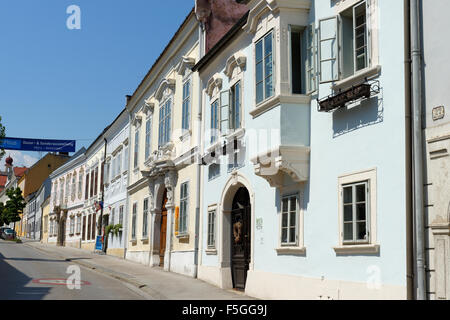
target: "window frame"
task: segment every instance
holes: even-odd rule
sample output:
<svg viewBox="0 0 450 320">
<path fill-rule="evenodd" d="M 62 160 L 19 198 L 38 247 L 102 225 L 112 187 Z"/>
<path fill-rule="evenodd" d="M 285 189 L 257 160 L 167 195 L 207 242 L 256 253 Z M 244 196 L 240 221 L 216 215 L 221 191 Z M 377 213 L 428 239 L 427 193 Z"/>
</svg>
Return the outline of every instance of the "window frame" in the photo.
<svg viewBox="0 0 450 320">
<path fill-rule="evenodd" d="M 208 210 L 207 239 L 207 248 L 212 250 L 216 249 L 216 239 L 217 219 L 217 208 L 212 209 Z M 211 219 L 211 214 L 214 214 L 213 219 Z M 212 240 L 212 243 L 209 241 Z"/>
<path fill-rule="evenodd" d="M 338 244 L 333 248 L 337 254 L 370 254 L 379 253 L 380 247 L 377 241 L 377 168 L 361 171 L 342 175 L 338 177 L 338 183 L 337 187 L 338 195 L 338 222 Z M 366 217 L 369 232 L 368 241 L 363 243 L 344 243 L 343 220 L 343 186 L 361 182 L 363 182 L 368 180 L 369 192 L 367 199 L 369 203 L 368 205 L 369 217 Z"/>
<path fill-rule="evenodd" d="M 182 125 L 181 127 L 183 131 L 189 131 L 191 128 L 191 115 L 192 109 L 191 111 L 192 101 L 192 81 L 191 77 L 189 77 L 183 81 L 182 102 Z M 189 85 L 187 96 L 185 96 L 185 89 L 186 85 Z M 186 106 L 187 103 L 187 108 Z"/>
<path fill-rule="evenodd" d="M 142 232 L 142 238 L 143 240 L 147 240 L 149 236 L 148 231 L 148 222 L 149 204 L 149 198 L 145 198 L 143 202 L 143 213 Z"/>
<path fill-rule="evenodd" d="M 158 147 L 161 148 L 165 146 L 172 141 L 172 121 L 173 117 L 172 116 L 174 104 L 173 106 L 173 99 L 172 95 L 165 99 L 160 105 L 159 110 L 158 141 Z M 161 117 L 162 113 L 161 112 L 162 109 L 164 109 L 164 115 L 165 116 Z M 167 109 L 170 109 L 168 113 L 167 114 Z"/>
<path fill-rule="evenodd" d="M 133 167 L 134 169 L 138 168 L 139 164 L 139 152 L 140 128 L 140 124 L 138 124 L 135 126 L 134 143 L 134 148 L 133 163 Z M 113 166 L 114 168 L 114 163 Z"/>
<path fill-rule="evenodd" d="M 145 134 L 145 158 L 146 160 L 150 157 L 151 153 L 151 144 L 152 124 L 152 116 L 150 115 L 146 117 Z"/>
<path fill-rule="evenodd" d="M 189 204 L 189 198 L 190 194 L 189 189 L 190 184 L 189 181 L 187 181 L 181 184 L 180 185 L 180 210 L 178 226 L 179 226 L 178 231 L 178 235 L 181 236 L 188 234 L 188 230 Z M 183 194 L 183 187 L 185 187 L 187 193 Z M 181 228 L 183 227 L 182 222 L 184 222 L 184 230 Z M 183 204 L 184 202 L 184 206 L 183 208 Z"/>
<path fill-rule="evenodd" d="M 211 119 L 210 126 L 210 136 L 211 134 L 210 143 L 212 144 L 216 143 L 219 139 L 218 135 L 219 131 L 220 119 L 218 113 L 220 109 L 219 104 L 220 99 L 218 98 L 211 103 L 210 108 L 210 121 Z M 215 105 L 215 111 L 213 114 L 213 109 Z M 212 127 L 214 123 L 215 127 Z M 212 116 L 215 115 L 215 118 Z"/>
<path fill-rule="evenodd" d="M 258 39 L 254 42 L 255 72 L 254 78 L 255 80 L 255 105 L 257 106 L 261 104 L 271 98 L 275 96 L 276 87 L 275 82 L 276 64 L 275 66 L 276 61 L 275 57 L 276 51 L 275 30 L 272 28 Z M 272 64 L 272 71 L 270 75 L 266 77 L 266 58 L 271 54 Z M 266 39 L 270 34 L 271 36 L 272 49 L 270 54 L 266 54 L 265 49 L 265 43 Z M 271 76 L 272 78 L 272 94 L 266 97 L 266 87 L 267 83 L 266 80 Z M 257 58 L 257 47 L 260 42 L 262 42 L 262 60 L 258 61 Z M 262 63 L 262 81 L 258 81 L 257 76 L 257 67 L 259 63 Z M 262 83 L 263 87 L 261 92 L 263 93 L 261 101 L 258 101 L 258 85 Z"/>
<path fill-rule="evenodd" d="M 343 214 L 341 222 L 343 226 L 342 233 L 342 243 L 345 245 L 351 245 L 366 244 L 370 243 L 370 182 L 367 180 L 363 181 L 357 181 L 350 183 L 344 184 L 340 186 L 341 190 L 341 196 L 342 200 L 340 204 L 342 206 L 342 210 Z M 363 202 L 365 205 L 365 220 L 357 220 L 357 213 L 356 206 L 362 202 L 356 202 L 356 188 L 364 184 L 365 190 L 365 201 Z M 366 239 L 358 239 L 357 234 L 357 224 L 364 221 L 366 226 Z M 352 205 L 352 218 L 351 222 L 345 222 L 345 205 Z M 344 195 L 345 189 L 352 187 L 352 199 L 351 203 L 345 203 L 345 199 Z M 352 225 L 352 240 L 346 240 L 345 225 L 351 223 Z"/>
<path fill-rule="evenodd" d="M 289 194 L 283 195 L 281 199 L 280 211 L 281 217 L 279 242 L 281 247 L 298 247 L 299 243 L 300 213 L 300 198 L 298 192 L 293 194 Z M 291 200 L 295 198 L 295 217 L 296 217 L 294 233 L 295 233 L 295 242 L 289 242 L 291 232 L 290 230 L 292 227 L 290 223 L 291 209 L 290 211 L 291 205 Z M 287 242 L 283 242 L 283 215 L 285 214 L 283 211 L 283 205 L 285 200 L 288 200 L 288 211 L 286 212 L 287 216 L 287 232 L 286 236 L 287 238 Z"/>
<path fill-rule="evenodd" d="M 132 214 L 131 229 L 131 233 L 130 231 L 132 241 L 136 240 L 137 219 L 137 209 L 138 203 L 136 202 L 134 202 L 132 208 Z"/>
</svg>

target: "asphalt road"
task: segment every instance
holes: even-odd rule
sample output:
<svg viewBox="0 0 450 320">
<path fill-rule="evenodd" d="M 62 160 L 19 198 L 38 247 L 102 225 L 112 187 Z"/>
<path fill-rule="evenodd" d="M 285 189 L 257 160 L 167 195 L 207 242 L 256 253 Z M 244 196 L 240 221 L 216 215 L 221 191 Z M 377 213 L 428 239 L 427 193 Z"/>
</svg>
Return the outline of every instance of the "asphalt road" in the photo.
<svg viewBox="0 0 450 320">
<path fill-rule="evenodd" d="M 21 244 L 0 240 L 0 300 L 141 300 L 145 298 L 129 285 L 120 281 L 72 263 L 49 256 L 42 252 Z M 79 289 L 75 288 L 79 283 Z"/>
</svg>

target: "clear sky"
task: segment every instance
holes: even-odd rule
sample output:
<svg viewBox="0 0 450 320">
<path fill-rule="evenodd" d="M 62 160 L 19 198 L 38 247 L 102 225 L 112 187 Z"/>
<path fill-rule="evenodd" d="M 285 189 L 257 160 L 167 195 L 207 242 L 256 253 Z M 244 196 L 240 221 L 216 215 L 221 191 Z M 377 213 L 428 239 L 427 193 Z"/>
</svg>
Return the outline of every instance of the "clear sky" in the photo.
<svg viewBox="0 0 450 320">
<path fill-rule="evenodd" d="M 110 124 L 125 106 L 125 95 L 132 94 L 186 17 L 194 5 L 194 0 L 54 0 L 0 0 L 0 115 L 8 137 L 14 137 L 77 140 L 77 150 L 84 146 L 88 147 L 106 126 Z M 77 5 L 81 11 L 81 30 L 68 30 L 66 23 L 70 15 L 65 12 L 70 5 Z M 14 152 L 15 165 L 30 165 L 40 154 Z M 3 169 L 3 158 L 0 169 Z"/>
</svg>

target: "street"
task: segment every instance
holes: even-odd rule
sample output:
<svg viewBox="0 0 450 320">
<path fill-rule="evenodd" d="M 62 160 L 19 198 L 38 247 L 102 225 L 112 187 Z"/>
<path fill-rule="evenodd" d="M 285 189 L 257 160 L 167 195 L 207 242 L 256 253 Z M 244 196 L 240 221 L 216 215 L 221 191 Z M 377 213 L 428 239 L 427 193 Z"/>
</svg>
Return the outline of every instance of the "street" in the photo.
<svg viewBox="0 0 450 320">
<path fill-rule="evenodd" d="M 49 256 L 42 252 L 21 244 L 0 240 L 0 300 L 140 300 L 145 298 L 141 295 L 137 294 L 129 285 L 117 280 L 79 266 L 67 261 Z M 75 288 L 71 289 L 66 285 L 66 280 L 73 274 L 73 270 L 80 270 L 80 289 Z"/>
</svg>

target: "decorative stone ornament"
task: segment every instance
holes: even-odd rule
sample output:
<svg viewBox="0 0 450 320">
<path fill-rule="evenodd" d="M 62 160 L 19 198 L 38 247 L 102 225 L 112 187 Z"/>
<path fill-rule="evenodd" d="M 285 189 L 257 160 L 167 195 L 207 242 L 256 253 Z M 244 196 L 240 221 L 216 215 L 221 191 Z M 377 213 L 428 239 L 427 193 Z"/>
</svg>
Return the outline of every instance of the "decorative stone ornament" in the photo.
<svg viewBox="0 0 450 320">
<path fill-rule="evenodd" d="M 238 67 L 239 67 L 241 73 L 244 69 L 246 65 L 247 59 L 245 55 L 241 52 L 238 52 L 233 55 L 227 60 L 225 72 L 224 72 L 227 77 L 232 78 L 234 69 Z"/>
<path fill-rule="evenodd" d="M 160 85 L 157 90 L 155 96 L 156 100 L 161 101 L 163 100 L 163 97 L 165 97 L 171 94 L 175 90 L 175 86 L 176 82 L 175 79 L 170 78 L 168 79 L 164 79 L 160 84 Z"/>
<path fill-rule="evenodd" d="M 219 74 L 217 73 L 208 81 L 207 88 L 207 94 L 211 97 L 214 95 L 215 91 L 219 91 L 222 89 L 222 85 L 223 81 Z"/>
<path fill-rule="evenodd" d="M 184 56 L 183 56 L 177 68 L 177 73 L 182 76 L 185 76 L 186 72 L 186 69 L 191 69 L 195 64 L 195 60 L 196 59 Z"/>
</svg>

